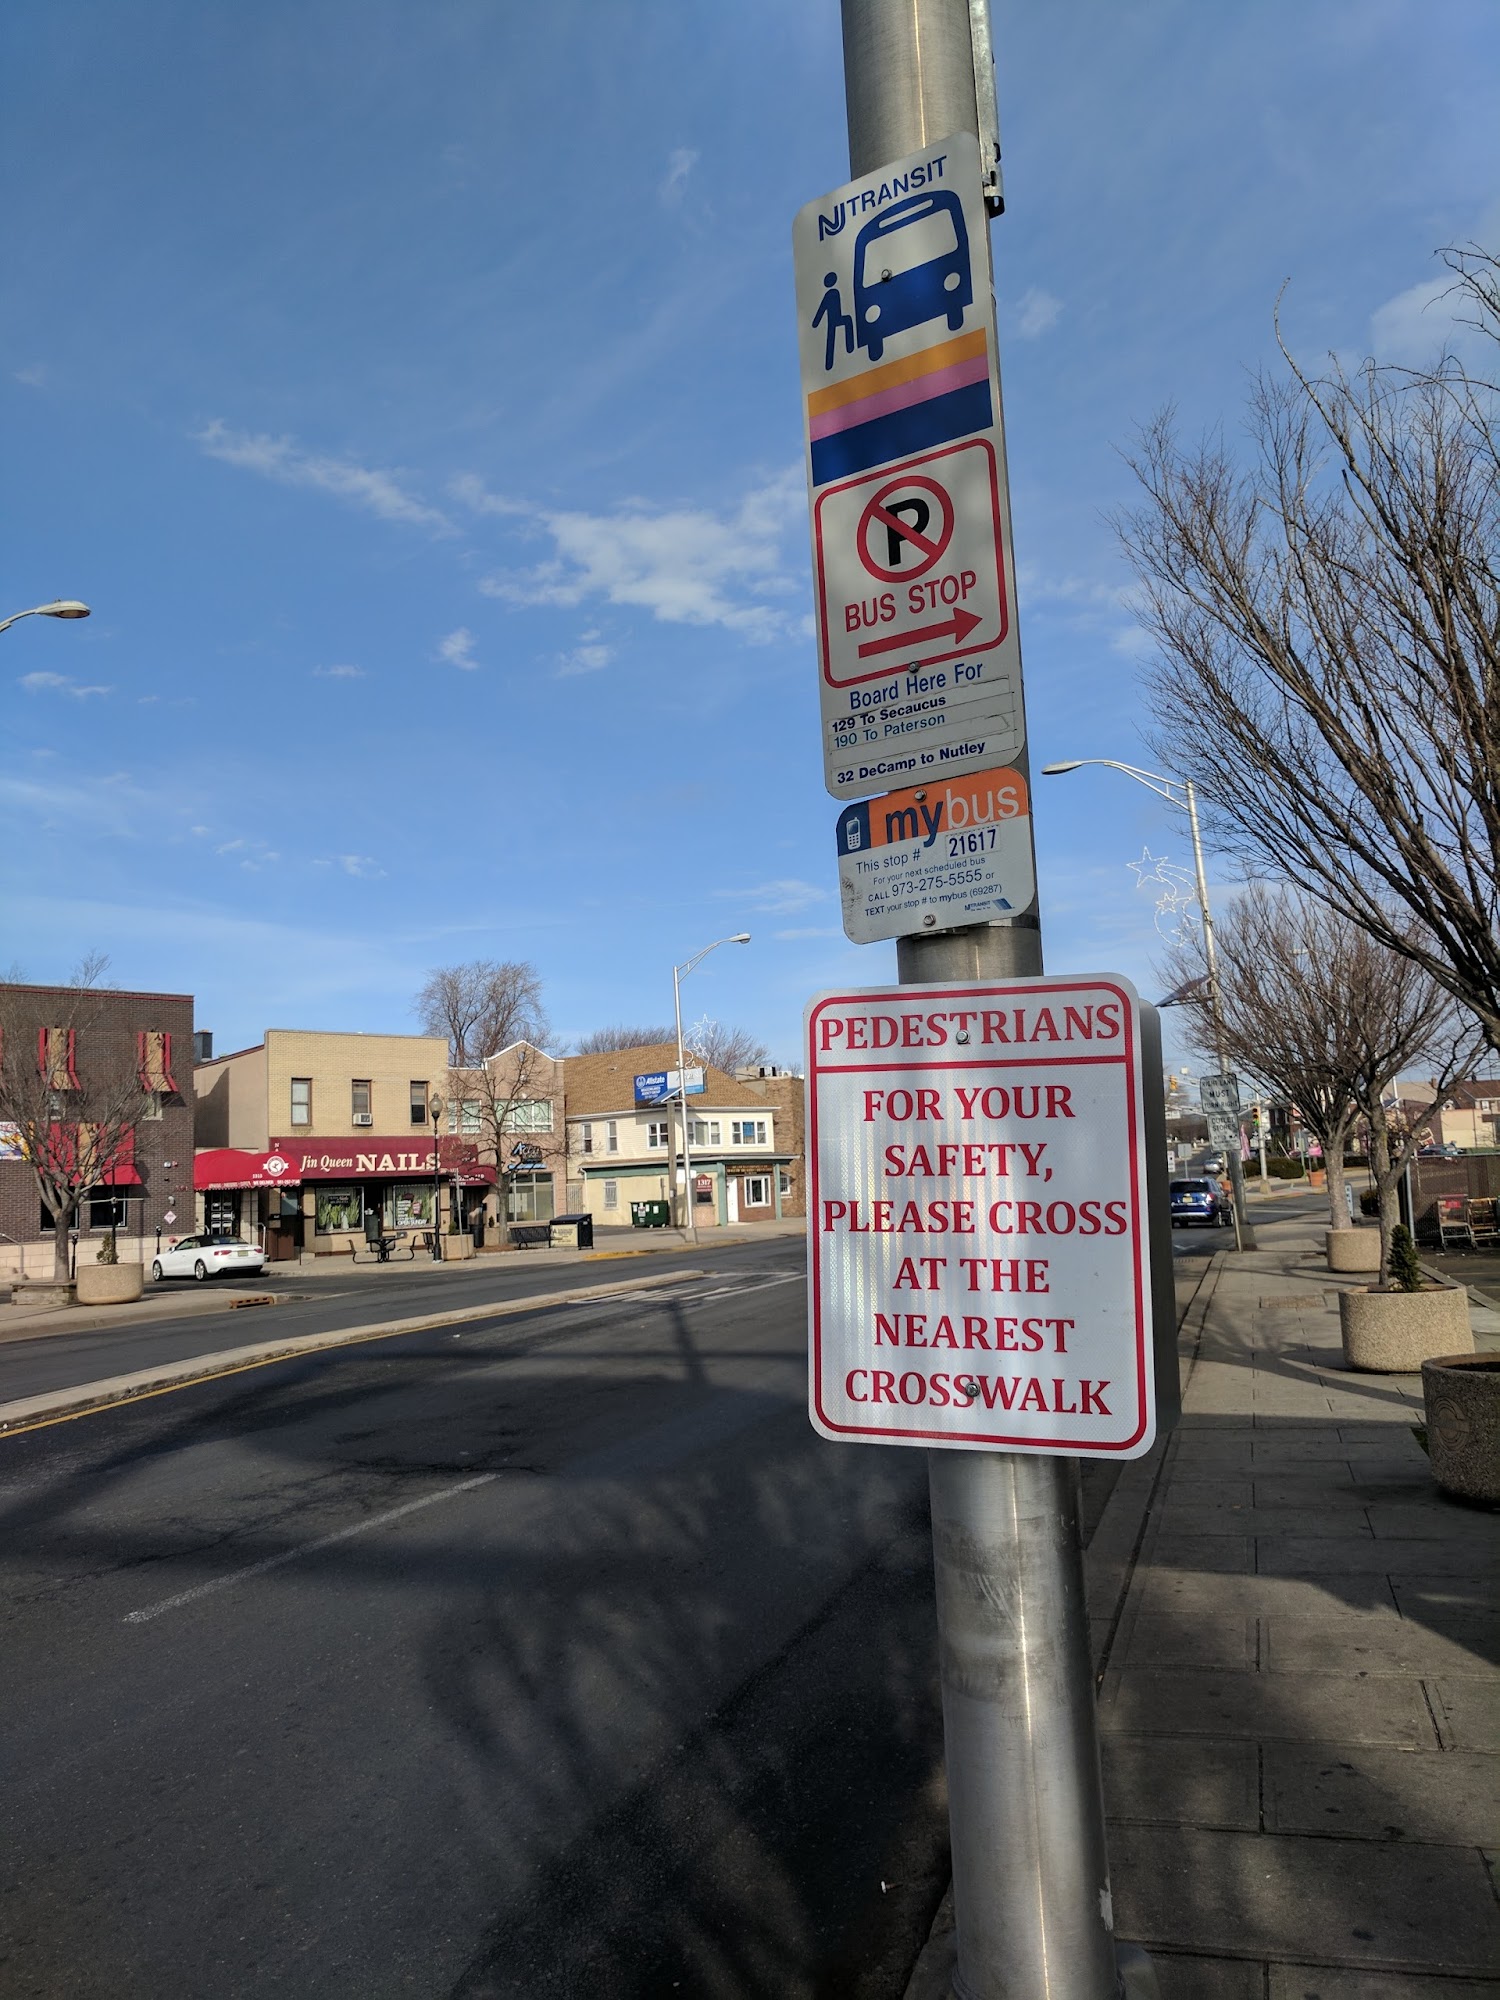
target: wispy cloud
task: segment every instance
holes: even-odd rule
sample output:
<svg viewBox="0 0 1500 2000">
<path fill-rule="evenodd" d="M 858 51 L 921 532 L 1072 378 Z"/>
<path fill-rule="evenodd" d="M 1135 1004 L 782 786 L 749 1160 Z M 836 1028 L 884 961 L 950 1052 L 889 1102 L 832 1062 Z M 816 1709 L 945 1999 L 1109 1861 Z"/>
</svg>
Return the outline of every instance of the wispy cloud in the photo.
<svg viewBox="0 0 1500 2000">
<path fill-rule="evenodd" d="M 796 878 L 771 879 L 753 887 L 718 890 L 714 892 L 717 897 L 768 915 L 791 915 L 826 899 L 829 892 L 823 888 Z"/>
<path fill-rule="evenodd" d="M 64 693 L 76 699 L 107 695 L 113 691 L 109 684 L 77 684 L 68 677 L 51 672 L 37 671 L 20 677 L 19 685 L 29 693 L 53 692 Z"/>
<path fill-rule="evenodd" d="M 374 857 L 355 853 L 347 853 L 326 857 L 317 857 L 313 865 L 322 868 L 338 868 L 351 877 L 366 879 L 383 879 L 388 871 L 378 865 Z"/>
<path fill-rule="evenodd" d="M 439 659 L 464 671 L 476 671 L 480 663 L 474 656 L 475 637 L 467 627 L 460 627 L 447 635 L 440 641 L 437 650 Z"/>
<path fill-rule="evenodd" d="M 312 669 L 314 677 L 348 680 L 365 677 L 365 670 L 356 665 L 344 663 L 321 666 L 317 666 Z"/>
<path fill-rule="evenodd" d="M 680 147 L 673 150 L 669 156 L 667 173 L 658 187 L 659 198 L 665 206 L 676 206 L 681 203 L 687 182 L 700 156 L 696 150 Z"/>
<path fill-rule="evenodd" d="M 559 655 L 557 677 L 568 677 L 600 671 L 614 658 L 614 648 L 601 641 L 601 635 L 596 629 L 581 633 L 579 643 L 567 652 Z"/>
<path fill-rule="evenodd" d="M 1032 286 L 1025 291 L 1019 299 L 1015 324 L 1017 335 L 1024 339 L 1036 338 L 1050 331 L 1057 323 L 1062 310 L 1062 301 L 1043 288 Z"/>
<path fill-rule="evenodd" d="M 38 388 L 45 386 L 48 379 L 48 370 L 45 364 L 37 363 L 13 371 L 13 379 L 24 386 Z"/>
<path fill-rule="evenodd" d="M 388 521 L 423 527 L 442 533 L 452 532 L 452 523 L 442 511 L 425 503 L 405 485 L 396 471 L 363 466 L 348 458 L 339 458 L 303 451 L 292 438 L 236 432 L 217 419 L 193 436 L 206 455 L 288 486 L 321 491 Z"/>
<path fill-rule="evenodd" d="M 477 514 L 509 517 L 528 516 L 532 510 L 524 503 L 491 492 L 480 477 L 472 473 L 461 473 L 450 480 L 448 488 L 450 495 Z"/>
<path fill-rule="evenodd" d="M 647 610 L 661 622 L 722 627 L 760 643 L 795 631 L 798 621 L 780 607 L 754 600 L 783 594 L 792 587 L 783 545 L 790 529 L 801 524 L 805 502 L 801 469 L 790 469 L 750 491 L 732 512 L 722 516 L 705 509 L 658 509 L 641 500 L 626 501 L 610 514 L 538 510 L 529 515 L 535 530 L 552 538 L 554 556 L 528 569 L 491 573 L 479 585 L 486 594 L 517 605 L 575 606 L 592 597 Z"/>
<path fill-rule="evenodd" d="M 242 869 L 248 872 L 258 872 L 262 867 L 281 861 L 281 853 L 262 841 L 245 838 L 236 838 L 215 844 L 213 851 L 217 856 L 232 860 Z"/>
</svg>

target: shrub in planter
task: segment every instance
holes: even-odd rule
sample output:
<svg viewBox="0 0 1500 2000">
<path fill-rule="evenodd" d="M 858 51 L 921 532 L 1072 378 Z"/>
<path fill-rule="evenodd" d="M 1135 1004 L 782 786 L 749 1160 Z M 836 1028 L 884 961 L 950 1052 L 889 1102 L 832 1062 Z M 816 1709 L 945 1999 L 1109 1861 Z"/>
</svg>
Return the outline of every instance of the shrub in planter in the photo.
<svg viewBox="0 0 1500 2000">
<path fill-rule="evenodd" d="M 1343 1353 L 1346 1367 L 1363 1371 L 1415 1373 L 1431 1358 L 1474 1352 L 1467 1290 L 1425 1280 L 1410 1233 L 1400 1224 L 1393 1233 L 1388 1285 L 1357 1287 L 1341 1294 L 1339 1304 Z M 1369 1234 L 1373 1232 L 1330 1232 L 1330 1243 L 1335 1234 Z"/>
<path fill-rule="evenodd" d="M 1431 1357 L 1421 1365 L 1427 1444 L 1435 1477 L 1446 1491 L 1470 1500 L 1500 1505 L 1500 1356 L 1489 1354 Z"/>
</svg>

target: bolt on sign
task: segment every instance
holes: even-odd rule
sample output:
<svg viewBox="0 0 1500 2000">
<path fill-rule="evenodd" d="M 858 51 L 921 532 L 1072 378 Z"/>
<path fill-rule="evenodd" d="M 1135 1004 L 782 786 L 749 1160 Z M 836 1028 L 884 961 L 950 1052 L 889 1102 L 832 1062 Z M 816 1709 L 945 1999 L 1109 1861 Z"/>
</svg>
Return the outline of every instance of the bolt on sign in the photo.
<svg viewBox="0 0 1500 2000">
<path fill-rule="evenodd" d="M 837 798 L 859 798 L 889 784 L 1007 764 L 1020 754 L 1025 738 L 987 217 L 978 141 L 962 134 L 929 146 L 803 207 L 793 227 L 820 661 L 825 784 Z"/>
<path fill-rule="evenodd" d="M 1016 769 L 1004 768 L 942 779 L 841 808 L 836 828 L 843 925 L 852 942 L 861 943 L 987 921 L 1029 907 L 1036 895 L 1027 781 Z"/>
<path fill-rule="evenodd" d="M 1154 1292 L 1144 1085 L 1159 1049 L 1155 1018 L 1125 979 L 1104 976 L 858 990 L 821 995 L 807 1010 L 810 1197 L 810 1409 L 813 1426 L 827 1439 L 1124 1459 L 1143 1455 L 1175 1405 L 1175 1315 L 1159 1291 L 1170 1279 L 1170 1244 Z"/>
</svg>

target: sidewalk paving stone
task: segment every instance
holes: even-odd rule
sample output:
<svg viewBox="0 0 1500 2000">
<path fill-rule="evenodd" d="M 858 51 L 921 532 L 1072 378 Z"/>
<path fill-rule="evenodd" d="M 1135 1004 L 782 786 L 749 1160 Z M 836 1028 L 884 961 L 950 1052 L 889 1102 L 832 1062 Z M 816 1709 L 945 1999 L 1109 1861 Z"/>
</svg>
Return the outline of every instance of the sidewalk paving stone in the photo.
<svg viewBox="0 0 1500 2000">
<path fill-rule="evenodd" d="M 1500 1632 L 1500 1620 L 1473 1615 L 1453 1621 L 1448 1630 L 1432 1630 L 1411 1619 L 1392 1622 L 1381 1617 L 1324 1619 L 1268 1617 L 1260 1623 L 1260 1664 L 1267 1673 L 1326 1673 L 1349 1677 L 1378 1675 L 1474 1677 L 1493 1683 Z"/>
<path fill-rule="evenodd" d="M 1264 1806 L 1267 1831 L 1390 1841 L 1396 1839 L 1460 1847 L 1480 1847 L 1500 1839 L 1500 1799 L 1496 1790 L 1497 1770 L 1492 1756 L 1458 1752 L 1435 1757 L 1366 1746 L 1266 1744 L 1264 1752 Z"/>
<path fill-rule="evenodd" d="M 1111 1858 L 1118 1903 L 1127 1914 L 1124 1930 L 1133 1941 L 1270 1961 L 1325 1962 L 1393 1971 L 1448 1970 L 1487 1977 L 1500 1962 L 1500 1916 L 1481 1857 L 1473 1850 L 1395 1842 L 1339 1841 L 1198 1827 L 1143 1826 L 1116 1820 L 1111 1827 Z"/>
<path fill-rule="evenodd" d="M 1493 1681 L 1486 1684 L 1476 1680 L 1445 1676 L 1427 1683 L 1434 1705 L 1445 1746 L 1454 1750 L 1479 1751 L 1492 1755 L 1500 1755 L 1500 1706 Z M 1500 1768 L 1496 1769 L 1497 1784 L 1500 1784 Z"/>
<path fill-rule="evenodd" d="M 1290 1966 L 1272 1966 L 1265 2000 L 1500 2000 L 1500 1979 L 1464 1980 Z"/>
<path fill-rule="evenodd" d="M 1105 1734 L 1100 1744 L 1106 1791 L 1119 1818 L 1150 1823 L 1181 1824 L 1256 1832 L 1261 1822 L 1260 1760 L 1256 1745 L 1250 1742 L 1183 1739 L 1165 1750 L 1161 1737 Z"/>
<path fill-rule="evenodd" d="M 1111 1667 L 1100 1694 L 1100 1731 L 1243 1738 L 1258 1742 L 1280 1739 L 1439 1748 L 1439 1740 L 1431 1711 L 1419 1681 L 1385 1677 L 1364 1682 L 1353 1699 L 1347 1681 L 1332 1676 L 1252 1673 L 1224 1670 Z"/>
</svg>

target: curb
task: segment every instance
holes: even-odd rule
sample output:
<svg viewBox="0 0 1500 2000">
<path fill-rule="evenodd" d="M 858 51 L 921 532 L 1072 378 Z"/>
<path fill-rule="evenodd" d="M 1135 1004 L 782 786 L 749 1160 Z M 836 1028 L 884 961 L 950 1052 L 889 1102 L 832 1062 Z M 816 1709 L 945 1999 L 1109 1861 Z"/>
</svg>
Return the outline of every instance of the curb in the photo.
<svg viewBox="0 0 1500 2000">
<path fill-rule="evenodd" d="M 67 1418 L 80 1416 L 198 1382 L 348 1345 L 467 1322 L 512 1316 L 568 1303 L 601 1299 L 670 1283 L 698 1280 L 710 1274 L 700 1270 L 687 1270 L 651 1277 L 632 1278 L 385 1322 L 248 1345 L 0 1405 L 0 1435 L 16 1433 Z"/>
</svg>

